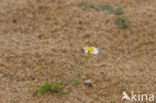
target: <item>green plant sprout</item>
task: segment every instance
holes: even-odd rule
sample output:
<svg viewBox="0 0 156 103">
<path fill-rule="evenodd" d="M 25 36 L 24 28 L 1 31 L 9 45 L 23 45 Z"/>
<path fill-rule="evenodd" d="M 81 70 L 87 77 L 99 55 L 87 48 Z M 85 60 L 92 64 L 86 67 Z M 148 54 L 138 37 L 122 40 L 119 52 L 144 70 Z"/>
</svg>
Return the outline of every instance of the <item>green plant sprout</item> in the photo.
<svg viewBox="0 0 156 103">
<path fill-rule="evenodd" d="M 118 16 L 118 19 L 123 22 L 127 20 L 128 19 L 124 16 Z"/>
<path fill-rule="evenodd" d="M 91 4 L 90 6 L 89 4 L 89 8 L 95 9 L 96 7 L 95 6 Z"/>
<path fill-rule="evenodd" d="M 85 10 L 88 8 L 96 9 L 96 6 L 88 3 L 89 2 L 82 2 L 81 5 L 82 5 L 82 9 Z"/>
<path fill-rule="evenodd" d="M 114 14 L 119 15 L 124 13 L 123 9 L 122 8 L 118 8 L 113 10 Z"/>
<path fill-rule="evenodd" d="M 128 27 L 130 23 L 127 19 L 126 16 L 118 16 L 117 23 L 118 28 L 123 29 L 124 29 Z"/>
<path fill-rule="evenodd" d="M 87 2 L 82 2 L 82 9 L 84 9 L 84 11 L 87 7 Z"/>
<path fill-rule="evenodd" d="M 72 83 L 76 82 L 75 83 L 79 81 L 78 78 L 75 78 L 73 79 L 69 82 L 74 82 Z"/>
<path fill-rule="evenodd" d="M 34 68 L 37 70 L 41 73 L 43 73 L 43 71 L 41 67 L 36 67 L 38 68 Z"/>
<path fill-rule="evenodd" d="M 58 96 L 62 96 L 66 94 L 70 94 L 70 91 L 68 90 L 64 91 L 66 92 L 62 91 L 58 93 Z"/>
<path fill-rule="evenodd" d="M 66 90 L 66 94 L 70 94 L 70 91 L 68 90 Z"/>
<path fill-rule="evenodd" d="M 58 93 L 62 91 L 64 88 L 66 84 L 66 83 L 61 82 L 57 83 L 53 84 L 55 83 L 51 83 L 45 82 L 43 85 L 38 88 L 38 93 L 52 92 L 58 92 Z"/>
<path fill-rule="evenodd" d="M 125 13 L 124 12 L 122 8 L 113 8 L 112 6 L 108 5 L 101 5 L 100 7 L 96 7 L 95 5 L 90 4 L 87 2 L 82 2 L 82 7 L 85 11 L 87 8 L 91 8 L 96 10 L 97 11 L 102 10 L 103 11 L 107 11 L 110 15 L 112 13 L 116 15 L 117 15 L 121 15 Z M 124 29 L 128 28 L 130 23 L 124 15 L 122 16 L 121 17 L 119 16 L 120 17 L 117 16 L 118 21 L 117 22 L 117 27 L 120 29 Z"/>
<path fill-rule="evenodd" d="M 32 84 L 28 86 L 30 87 L 28 88 L 40 88 L 36 85 L 34 84 Z"/>
<path fill-rule="evenodd" d="M 63 96 L 65 94 L 64 91 L 62 91 L 58 93 L 59 96 Z"/>
<path fill-rule="evenodd" d="M 109 13 L 113 13 L 113 8 L 109 5 L 102 5 L 100 8 L 101 10 L 105 10 Z"/>
<path fill-rule="evenodd" d="M 56 76 L 57 77 L 62 77 L 62 74 L 61 73 L 57 73 Z"/>
<path fill-rule="evenodd" d="M 40 86 L 38 90 L 39 93 L 48 92 L 51 88 L 53 85 L 52 83 L 45 82 L 44 85 Z"/>
<path fill-rule="evenodd" d="M 40 93 L 45 93 L 47 92 L 56 93 L 60 96 L 61 96 L 65 94 L 69 94 L 70 92 L 69 90 L 65 91 L 67 92 L 63 91 L 65 87 L 66 87 L 72 83 L 74 83 L 78 82 L 80 77 L 86 68 L 87 65 L 91 56 L 91 54 L 96 54 L 94 55 L 98 54 L 98 49 L 94 47 L 86 47 L 85 49 L 84 47 L 85 53 L 86 54 L 88 55 L 84 64 L 82 68 L 77 74 L 74 78 L 75 79 L 72 79 L 68 82 L 67 83 L 63 82 L 50 83 L 46 81 L 43 85 L 39 86 L 31 84 L 29 87 L 30 88 L 36 88 L 39 94 Z M 55 75 L 59 77 L 63 75 L 59 73 L 58 73 Z M 39 70 L 42 74 L 41 69 L 41 68 L 36 69 Z"/>
</svg>

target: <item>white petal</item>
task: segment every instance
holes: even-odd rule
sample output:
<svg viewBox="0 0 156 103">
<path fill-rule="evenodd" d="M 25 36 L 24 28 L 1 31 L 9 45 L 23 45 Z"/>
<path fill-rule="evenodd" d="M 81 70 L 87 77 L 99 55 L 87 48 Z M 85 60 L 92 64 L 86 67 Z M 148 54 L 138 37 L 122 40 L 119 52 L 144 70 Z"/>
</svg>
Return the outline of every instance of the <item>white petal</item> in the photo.
<svg viewBox="0 0 156 103">
<path fill-rule="evenodd" d="M 99 52 L 97 48 L 93 47 L 94 49 L 94 51 L 89 53 L 93 54 L 97 55 Z M 86 48 L 82 48 L 85 50 L 85 54 L 88 54 L 89 50 L 88 52 L 88 47 L 84 47 Z"/>
<path fill-rule="evenodd" d="M 87 48 L 89 47 L 85 47 L 84 50 L 85 50 L 85 54 L 89 53 L 88 52 L 88 49 Z"/>
<path fill-rule="evenodd" d="M 93 54 L 95 54 L 95 55 L 99 53 L 98 49 L 94 47 L 93 46 L 94 50 Z"/>
</svg>

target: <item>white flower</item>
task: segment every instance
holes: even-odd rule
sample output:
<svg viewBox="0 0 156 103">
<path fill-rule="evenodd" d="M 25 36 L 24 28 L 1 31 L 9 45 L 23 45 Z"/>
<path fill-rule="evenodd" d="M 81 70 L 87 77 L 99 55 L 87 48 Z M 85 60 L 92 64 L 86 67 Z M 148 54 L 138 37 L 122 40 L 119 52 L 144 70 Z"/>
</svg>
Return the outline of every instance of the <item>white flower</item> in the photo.
<svg viewBox="0 0 156 103">
<path fill-rule="evenodd" d="M 89 53 L 89 51 L 92 55 L 93 54 L 97 55 L 99 52 L 97 48 L 93 47 L 85 47 L 84 50 L 85 50 L 85 54 Z"/>
<path fill-rule="evenodd" d="M 92 81 L 90 80 L 85 80 L 84 83 L 92 83 Z"/>
</svg>

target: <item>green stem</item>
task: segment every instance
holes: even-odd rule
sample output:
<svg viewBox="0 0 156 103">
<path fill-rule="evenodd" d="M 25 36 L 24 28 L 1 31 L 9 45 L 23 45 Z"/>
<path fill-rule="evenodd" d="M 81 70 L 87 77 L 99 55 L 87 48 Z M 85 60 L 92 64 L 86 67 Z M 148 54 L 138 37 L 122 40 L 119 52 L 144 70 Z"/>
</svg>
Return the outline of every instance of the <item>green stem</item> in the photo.
<svg viewBox="0 0 156 103">
<path fill-rule="evenodd" d="M 83 67 L 81 71 L 82 72 L 85 70 L 89 60 L 91 55 L 90 51 L 89 54 Z"/>
<path fill-rule="evenodd" d="M 81 70 L 78 74 L 78 79 L 80 76 L 84 71 L 85 70 L 89 60 L 91 55 L 90 51 L 88 54 L 88 56 Z"/>
<path fill-rule="evenodd" d="M 84 70 L 85 70 L 91 55 L 90 51 L 88 54 L 88 57 L 87 57 L 85 62 L 82 68 L 78 74 L 76 75 L 74 79 L 79 79 Z M 58 92 L 62 91 L 64 88 L 72 83 L 71 80 L 59 91 Z"/>
</svg>

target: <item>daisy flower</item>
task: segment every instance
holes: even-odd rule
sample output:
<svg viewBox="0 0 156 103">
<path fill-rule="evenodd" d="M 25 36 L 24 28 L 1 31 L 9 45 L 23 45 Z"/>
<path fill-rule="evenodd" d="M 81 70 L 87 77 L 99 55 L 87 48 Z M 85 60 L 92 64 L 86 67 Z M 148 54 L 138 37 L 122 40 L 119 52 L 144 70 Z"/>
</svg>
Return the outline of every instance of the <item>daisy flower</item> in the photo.
<svg viewBox="0 0 156 103">
<path fill-rule="evenodd" d="M 97 48 L 93 47 L 85 47 L 84 50 L 85 50 L 85 54 L 88 54 L 89 53 L 97 55 L 99 52 Z"/>
</svg>

